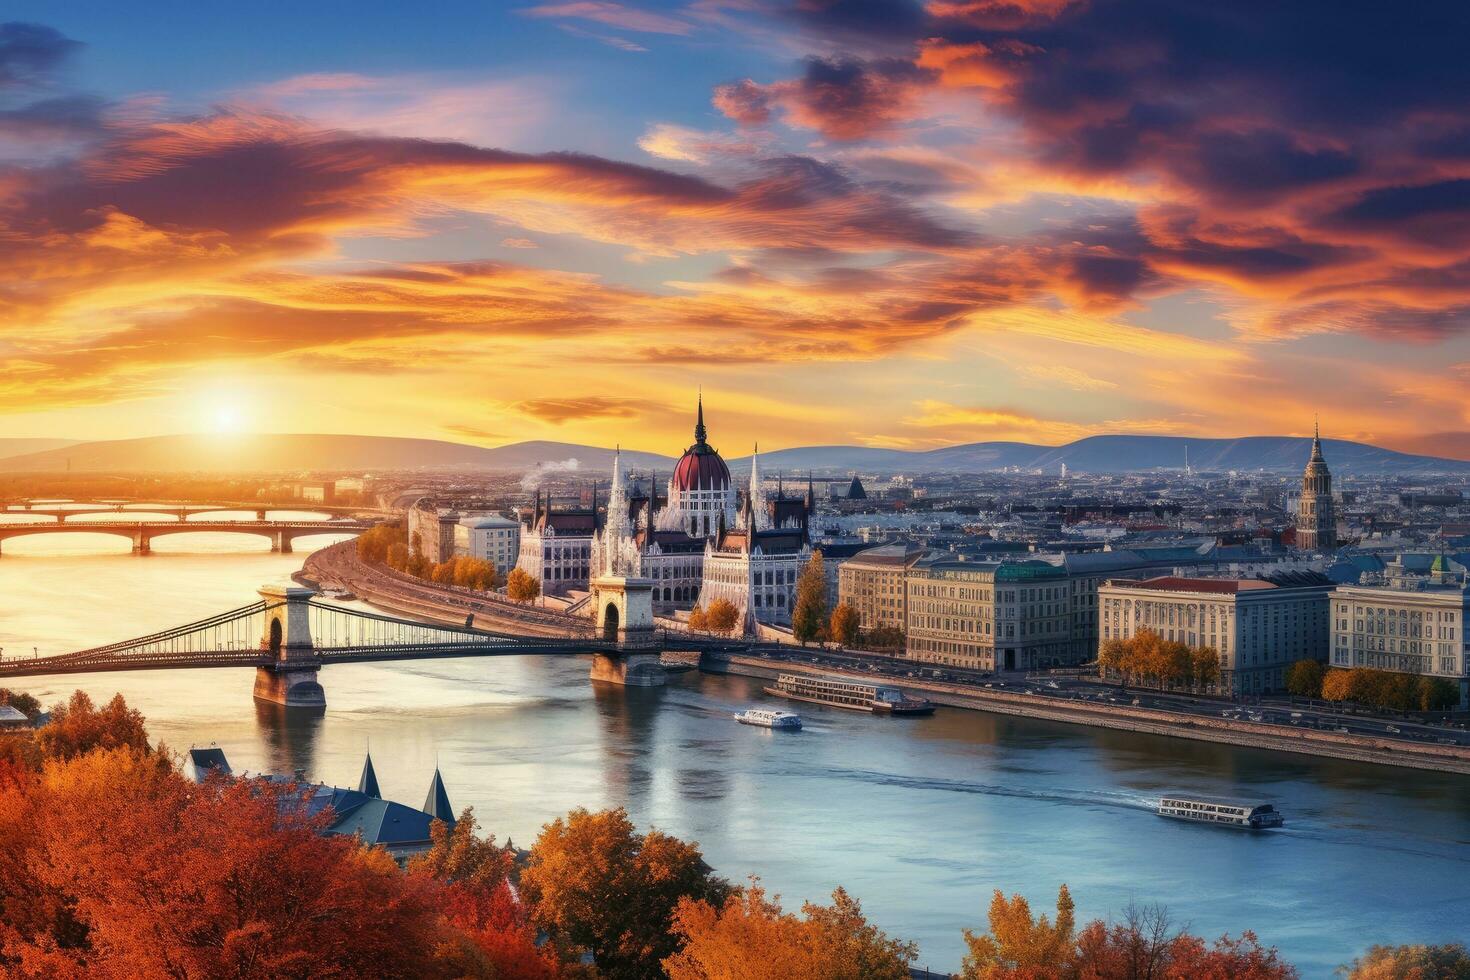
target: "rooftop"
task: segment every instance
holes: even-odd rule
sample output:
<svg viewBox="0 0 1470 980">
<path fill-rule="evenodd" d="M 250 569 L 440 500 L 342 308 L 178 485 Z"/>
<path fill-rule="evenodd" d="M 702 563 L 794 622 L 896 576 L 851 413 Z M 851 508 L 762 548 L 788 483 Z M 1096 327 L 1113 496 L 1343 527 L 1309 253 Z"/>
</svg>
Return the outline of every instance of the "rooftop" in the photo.
<svg viewBox="0 0 1470 980">
<path fill-rule="evenodd" d="M 1120 580 L 1109 583 L 1114 587 L 1131 589 L 1216 594 L 1233 594 L 1244 592 L 1278 589 L 1277 585 L 1257 579 L 1228 579 L 1190 578 L 1174 576 L 1162 576 L 1154 578 L 1136 581 Z"/>
</svg>

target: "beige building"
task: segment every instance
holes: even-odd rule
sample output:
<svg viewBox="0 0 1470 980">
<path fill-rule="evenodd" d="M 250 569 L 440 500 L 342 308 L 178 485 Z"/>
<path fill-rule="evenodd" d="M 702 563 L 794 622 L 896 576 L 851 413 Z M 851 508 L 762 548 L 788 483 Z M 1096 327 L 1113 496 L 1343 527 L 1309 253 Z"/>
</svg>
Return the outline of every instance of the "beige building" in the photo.
<svg viewBox="0 0 1470 980">
<path fill-rule="evenodd" d="M 906 656 L 916 660 L 984 670 L 1035 669 L 1069 662 L 1071 643 L 1071 602 L 1066 569 L 1042 561 L 1000 562 L 939 561 L 914 565 L 906 579 Z"/>
<path fill-rule="evenodd" d="M 1365 667 L 1445 678 L 1458 686 L 1462 706 L 1470 700 L 1470 590 L 1458 584 L 1400 588 L 1369 586 L 1339 586 L 1331 595 L 1331 666 L 1344 668 Z"/>
<path fill-rule="evenodd" d="M 1276 580 L 1163 577 L 1133 581 L 1110 580 L 1099 589 L 1100 641 L 1130 638 L 1148 629 L 1169 640 L 1195 647 L 1212 647 L 1221 654 L 1221 687 L 1239 694 L 1279 691 L 1284 687 L 1286 667 L 1299 659 L 1327 660 L 1328 597 L 1333 585 L 1326 579 L 1298 574 L 1282 576 Z"/>
<path fill-rule="evenodd" d="M 521 527 L 520 523 L 497 514 L 464 516 L 455 527 L 455 553 L 487 561 L 503 574 L 515 566 L 518 558 Z"/>
<path fill-rule="evenodd" d="M 895 544 L 865 549 L 842 563 L 837 570 L 838 577 L 837 602 L 853 607 L 858 613 L 861 629 L 891 628 L 903 631 L 906 627 L 906 574 L 923 553 L 922 549 L 911 545 Z"/>
<path fill-rule="evenodd" d="M 436 564 L 445 562 L 452 558 L 455 552 L 455 529 L 461 515 L 452 511 L 440 511 L 430 498 L 420 498 L 407 512 L 407 528 L 411 550 Z"/>
</svg>

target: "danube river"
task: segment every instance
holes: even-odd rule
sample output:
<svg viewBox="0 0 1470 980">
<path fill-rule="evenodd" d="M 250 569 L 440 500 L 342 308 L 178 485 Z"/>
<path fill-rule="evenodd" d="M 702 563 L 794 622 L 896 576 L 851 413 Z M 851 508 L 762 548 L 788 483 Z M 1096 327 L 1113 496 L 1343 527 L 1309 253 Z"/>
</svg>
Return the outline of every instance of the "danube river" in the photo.
<svg viewBox="0 0 1470 980">
<path fill-rule="evenodd" d="M 177 749 L 217 743 L 237 770 L 304 771 L 314 780 L 354 786 L 369 743 L 385 796 L 419 806 L 437 760 L 455 808 L 471 804 L 486 829 L 528 846 L 542 823 L 574 807 L 626 806 L 635 820 L 698 841 L 717 870 L 738 882 L 756 873 L 792 907 L 843 884 L 885 930 L 921 943 L 921 965 L 953 970 L 963 956 L 962 927 L 981 927 L 992 889 L 1024 893 L 1036 908 L 1047 908 L 1064 881 L 1077 899 L 1079 918 L 1117 914 L 1130 902 L 1166 904 L 1176 921 L 1206 935 L 1252 928 L 1312 977 L 1323 977 L 1371 943 L 1462 940 L 1470 896 L 1470 779 L 944 709 L 930 719 L 897 720 L 803 706 L 804 732 L 775 734 L 734 724 L 730 712 L 763 699 L 756 680 L 684 674 L 662 690 L 593 689 L 585 660 L 518 658 L 329 667 L 321 675 L 329 706 L 323 717 L 289 721 L 251 701 L 252 671 L 226 669 L 47 678 L 18 684 L 50 702 L 81 686 L 99 699 L 120 691 L 146 714 L 154 737 Z M 151 557 L 129 557 L 124 539 L 53 536 L 8 541 L 0 565 L 0 643 L 7 655 L 62 652 L 178 624 L 252 601 L 257 584 L 282 580 L 300 566 L 301 555 L 271 555 L 249 537 L 160 538 Z M 1289 819 L 1281 832 L 1254 834 L 1162 820 L 1150 808 L 1163 791 L 1256 797 L 1278 803 Z"/>
</svg>

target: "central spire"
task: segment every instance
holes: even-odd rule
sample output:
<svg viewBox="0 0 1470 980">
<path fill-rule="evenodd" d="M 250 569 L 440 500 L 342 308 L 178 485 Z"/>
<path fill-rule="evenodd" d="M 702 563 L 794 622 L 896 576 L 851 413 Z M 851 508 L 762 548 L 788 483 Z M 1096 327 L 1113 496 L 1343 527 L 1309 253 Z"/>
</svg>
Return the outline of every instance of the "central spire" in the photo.
<svg viewBox="0 0 1470 980">
<path fill-rule="evenodd" d="M 695 439 L 697 444 L 702 445 L 706 443 L 707 435 L 707 431 L 704 421 L 702 405 L 702 389 L 698 396 L 697 421 L 694 431 Z"/>
</svg>

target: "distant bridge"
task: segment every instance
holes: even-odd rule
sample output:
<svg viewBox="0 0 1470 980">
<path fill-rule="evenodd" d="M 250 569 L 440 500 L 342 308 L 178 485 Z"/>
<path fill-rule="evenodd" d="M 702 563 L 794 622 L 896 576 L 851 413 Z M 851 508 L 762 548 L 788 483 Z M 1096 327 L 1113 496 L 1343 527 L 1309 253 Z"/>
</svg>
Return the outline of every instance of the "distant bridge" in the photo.
<svg viewBox="0 0 1470 980">
<path fill-rule="evenodd" d="M 326 698 L 317 677 L 323 665 L 459 657 L 543 655 L 593 656 L 592 677 L 617 683 L 647 684 L 662 650 L 668 647 L 692 651 L 742 649 L 745 644 L 652 631 L 633 637 L 613 629 L 600 636 L 589 627 L 583 634 L 555 638 L 522 636 L 419 622 L 324 602 L 309 588 L 263 587 L 260 601 L 185 625 L 76 652 L 42 657 L 0 659 L 0 678 L 121 671 L 221 667 L 254 667 L 257 671 L 254 697 L 291 707 L 324 707 Z"/>
<path fill-rule="evenodd" d="M 373 506 L 332 504 L 301 499 L 279 502 L 208 500 L 153 500 L 142 498 L 93 497 L 63 500 L 56 498 L 23 498 L 0 500 L 0 512 L 42 514 L 64 520 L 69 516 L 91 513 L 136 511 L 142 513 L 175 515 L 183 519 L 185 515 L 216 512 L 254 512 L 260 520 L 270 510 L 306 511 L 344 516 L 365 513 L 386 513 Z M 80 510 L 64 505 L 86 506 L 91 510 Z"/>
<path fill-rule="evenodd" d="M 305 536 L 327 534 L 357 534 L 374 527 L 374 522 L 355 520 L 317 521 L 258 521 L 224 520 L 208 521 L 196 520 L 127 522 L 123 521 L 73 521 L 56 523 L 0 524 L 0 549 L 4 542 L 13 538 L 46 534 L 71 533 L 110 534 L 131 539 L 133 554 L 150 554 L 153 539 L 167 535 L 185 533 L 229 533 L 250 534 L 269 538 L 272 552 L 291 553 L 294 539 Z"/>
</svg>

